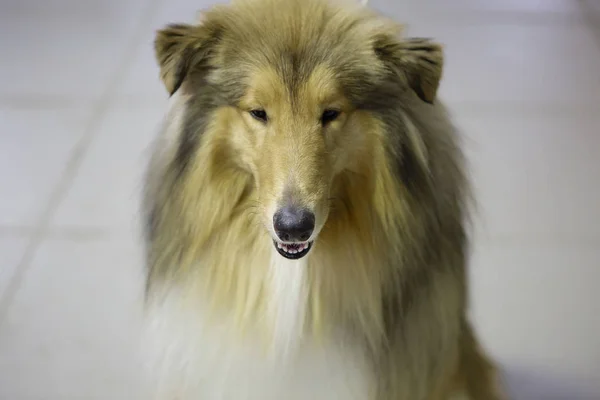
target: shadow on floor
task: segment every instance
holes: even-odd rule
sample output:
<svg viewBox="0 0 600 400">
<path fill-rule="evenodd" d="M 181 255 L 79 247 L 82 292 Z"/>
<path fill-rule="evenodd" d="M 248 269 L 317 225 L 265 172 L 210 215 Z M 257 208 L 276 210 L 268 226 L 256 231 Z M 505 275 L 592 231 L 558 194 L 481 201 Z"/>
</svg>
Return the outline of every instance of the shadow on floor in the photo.
<svg viewBox="0 0 600 400">
<path fill-rule="evenodd" d="M 570 381 L 566 378 L 553 376 L 519 367 L 505 367 L 503 370 L 503 377 L 509 400 L 599 400 L 600 396 L 591 394 L 589 388 L 582 388 L 578 382 Z"/>
</svg>

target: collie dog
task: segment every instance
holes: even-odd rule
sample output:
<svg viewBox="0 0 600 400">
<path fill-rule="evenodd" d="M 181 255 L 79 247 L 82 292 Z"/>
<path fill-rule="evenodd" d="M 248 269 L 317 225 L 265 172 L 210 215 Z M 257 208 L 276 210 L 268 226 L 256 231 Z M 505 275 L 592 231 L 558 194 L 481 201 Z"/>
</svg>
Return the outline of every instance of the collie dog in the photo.
<svg viewBox="0 0 600 400">
<path fill-rule="evenodd" d="M 169 108 L 147 173 L 145 198 L 147 254 L 147 353 L 153 361 L 153 394 L 160 400 L 399 400 L 500 399 L 495 368 L 480 348 L 467 318 L 467 287 L 466 283 L 468 186 L 457 134 L 436 94 L 442 72 L 443 56 L 440 45 L 428 39 L 402 37 L 399 25 L 361 6 L 325 0 L 237 0 L 206 11 L 196 25 L 172 24 L 157 32 L 155 48 L 162 81 L 171 95 Z"/>
</svg>

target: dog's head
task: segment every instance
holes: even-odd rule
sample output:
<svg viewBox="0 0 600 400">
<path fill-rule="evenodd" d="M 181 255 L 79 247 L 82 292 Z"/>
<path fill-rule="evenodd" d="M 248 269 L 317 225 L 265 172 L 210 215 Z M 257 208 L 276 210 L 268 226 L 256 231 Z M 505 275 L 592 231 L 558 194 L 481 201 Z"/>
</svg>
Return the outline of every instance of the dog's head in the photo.
<svg viewBox="0 0 600 400">
<path fill-rule="evenodd" d="M 171 25 L 158 32 L 155 44 L 163 82 L 171 94 L 180 91 L 189 97 L 186 128 L 182 132 L 179 151 L 182 165 L 202 144 L 202 136 L 208 131 L 216 132 L 227 145 L 238 167 L 251 175 L 258 195 L 262 218 L 280 254 L 286 258 L 297 259 L 307 254 L 329 216 L 331 199 L 336 197 L 336 178 L 345 172 L 360 174 L 370 153 L 369 147 L 384 114 L 399 107 L 406 96 L 417 97 L 428 104 L 434 101 L 442 69 L 441 47 L 427 40 L 401 39 L 396 25 L 363 9 L 340 6 L 321 0 L 239 0 L 231 5 L 218 7 L 208 11 L 198 25 Z"/>
</svg>

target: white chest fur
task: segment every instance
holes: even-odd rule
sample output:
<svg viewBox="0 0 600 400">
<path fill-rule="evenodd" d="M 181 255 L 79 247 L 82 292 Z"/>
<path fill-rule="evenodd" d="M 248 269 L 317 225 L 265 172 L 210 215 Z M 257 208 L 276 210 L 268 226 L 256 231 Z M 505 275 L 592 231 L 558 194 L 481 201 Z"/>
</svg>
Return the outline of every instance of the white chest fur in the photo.
<svg viewBox="0 0 600 400">
<path fill-rule="evenodd" d="M 149 308 L 148 340 L 143 352 L 151 357 L 153 389 L 157 400 L 282 400 L 365 400 L 369 399 L 369 386 L 371 382 L 365 360 L 357 348 L 338 338 L 331 337 L 318 340 L 302 335 L 307 301 L 305 266 L 302 261 L 288 261 L 277 255 L 271 266 L 271 292 L 267 308 L 269 315 L 265 318 L 274 318 L 273 346 L 267 351 L 258 337 L 249 331 L 242 339 L 234 334 L 235 330 L 231 319 L 226 316 L 208 321 L 201 307 L 186 311 L 180 296 L 174 291 Z"/>
<path fill-rule="evenodd" d="M 271 294 L 268 298 L 270 315 L 273 319 L 273 346 L 283 358 L 287 358 L 290 353 L 295 351 L 300 343 L 303 334 L 308 298 L 306 275 L 306 259 L 296 260 L 288 260 L 274 253 L 270 270 L 270 284 Z"/>
</svg>

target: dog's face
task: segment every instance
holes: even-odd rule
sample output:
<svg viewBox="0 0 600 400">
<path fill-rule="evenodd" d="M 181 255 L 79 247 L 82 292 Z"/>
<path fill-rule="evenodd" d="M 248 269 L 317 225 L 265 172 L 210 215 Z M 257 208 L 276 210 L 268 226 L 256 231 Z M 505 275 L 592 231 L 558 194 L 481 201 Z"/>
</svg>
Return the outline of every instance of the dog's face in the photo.
<svg viewBox="0 0 600 400">
<path fill-rule="evenodd" d="M 357 147 L 354 143 L 361 140 L 360 132 L 349 132 L 348 122 L 353 119 L 354 109 L 341 90 L 333 71 L 325 64 L 320 64 L 310 69 L 306 76 L 291 86 L 286 80 L 286 76 L 270 65 L 259 66 L 249 76 L 247 89 L 239 104 L 238 120 L 231 132 L 233 141 L 253 174 L 258 192 L 265 225 L 271 233 L 277 250 L 285 257 L 295 259 L 305 255 L 327 219 L 333 178 L 348 165 L 346 158 Z"/>
<path fill-rule="evenodd" d="M 193 99 L 187 105 L 193 109 L 187 117 L 201 122 L 190 121 L 185 143 L 192 137 L 197 139 L 208 129 L 217 129 L 241 169 L 251 174 L 258 197 L 261 216 L 278 252 L 286 258 L 297 259 L 306 255 L 328 219 L 331 200 L 338 195 L 335 191 L 336 177 L 347 171 L 360 174 L 361 164 L 380 118 L 387 108 L 398 107 L 398 101 L 409 92 L 428 102 L 433 102 L 441 71 L 441 55 L 439 47 L 426 40 L 400 41 L 395 34 L 396 27 L 357 10 L 345 10 L 321 0 L 242 0 L 232 6 L 217 8 L 207 13 L 202 23 L 196 26 L 172 25 L 157 33 L 156 48 L 163 80 L 171 94 L 180 88 Z"/>
</svg>

